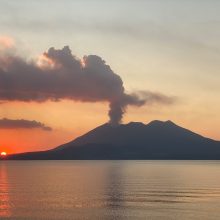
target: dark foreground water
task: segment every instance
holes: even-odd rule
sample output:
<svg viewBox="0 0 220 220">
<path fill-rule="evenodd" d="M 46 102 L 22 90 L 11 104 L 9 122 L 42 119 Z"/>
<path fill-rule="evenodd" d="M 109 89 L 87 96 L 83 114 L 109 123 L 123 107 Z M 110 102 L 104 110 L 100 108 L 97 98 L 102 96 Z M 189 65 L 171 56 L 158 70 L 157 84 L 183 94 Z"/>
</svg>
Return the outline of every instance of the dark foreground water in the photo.
<svg viewBox="0 0 220 220">
<path fill-rule="evenodd" d="M 220 162 L 202 161 L 0 161 L 0 219 L 25 219 L 30 220 L 41 219 L 50 220 L 81 219 L 103 220 L 124 219 L 148 219 L 152 220 L 157 219 L 169 220 L 204 219 L 220 220 Z"/>
</svg>

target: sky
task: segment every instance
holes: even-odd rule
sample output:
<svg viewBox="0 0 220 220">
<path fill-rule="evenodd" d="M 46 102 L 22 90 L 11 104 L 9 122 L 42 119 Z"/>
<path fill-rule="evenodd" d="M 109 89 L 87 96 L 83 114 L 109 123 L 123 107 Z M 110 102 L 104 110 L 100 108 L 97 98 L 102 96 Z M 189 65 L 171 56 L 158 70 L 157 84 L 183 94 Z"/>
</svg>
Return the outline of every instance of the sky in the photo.
<svg viewBox="0 0 220 220">
<path fill-rule="evenodd" d="M 216 0 L 205 1 L 201 0 L 136 0 L 111 0 L 37 0 L 0 0 L 0 86 L 4 88 L 0 94 L 0 151 L 6 151 L 11 153 L 49 149 L 72 140 L 77 137 L 98 126 L 109 121 L 109 104 L 118 104 L 111 109 L 126 111 L 121 122 L 139 121 L 147 124 L 152 120 L 171 120 L 180 125 L 204 136 L 220 140 L 220 105 L 218 101 L 220 97 L 220 28 L 220 2 Z M 77 82 L 69 80 L 70 68 L 77 71 Z M 91 79 L 85 84 L 84 79 L 80 78 L 87 71 Z M 35 71 L 41 75 L 40 83 L 36 83 L 36 79 L 32 76 Z M 77 66 L 69 68 L 67 61 L 71 57 Z M 12 77 L 5 81 L 1 71 L 10 73 Z M 43 94 L 43 100 L 36 99 L 37 90 Z M 59 76 L 54 78 L 48 78 L 48 72 Z M 120 90 L 120 99 L 117 103 L 115 99 L 119 93 L 115 92 Z M 67 81 L 60 80 L 64 71 Z M 54 99 L 48 96 L 48 91 L 53 93 Z M 25 88 L 26 93 L 21 93 L 21 88 Z M 74 90 L 78 83 L 80 90 Z M 115 120 L 121 117 L 113 115 Z"/>
</svg>

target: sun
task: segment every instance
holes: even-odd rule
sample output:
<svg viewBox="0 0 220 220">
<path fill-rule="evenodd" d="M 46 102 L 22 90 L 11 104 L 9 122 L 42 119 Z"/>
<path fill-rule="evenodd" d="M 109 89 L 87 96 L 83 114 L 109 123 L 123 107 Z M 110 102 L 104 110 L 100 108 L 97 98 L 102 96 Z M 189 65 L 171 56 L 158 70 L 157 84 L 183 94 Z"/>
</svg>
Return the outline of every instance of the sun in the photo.
<svg viewBox="0 0 220 220">
<path fill-rule="evenodd" d="M 6 156 L 8 154 L 5 152 L 1 152 L 1 156 Z"/>
</svg>

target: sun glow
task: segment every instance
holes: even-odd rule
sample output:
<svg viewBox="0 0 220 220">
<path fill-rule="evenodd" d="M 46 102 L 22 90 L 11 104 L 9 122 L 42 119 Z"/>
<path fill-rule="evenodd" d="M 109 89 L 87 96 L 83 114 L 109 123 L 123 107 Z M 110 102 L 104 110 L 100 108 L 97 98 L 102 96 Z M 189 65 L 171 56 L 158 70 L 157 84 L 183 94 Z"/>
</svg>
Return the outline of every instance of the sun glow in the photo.
<svg viewBox="0 0 220 220">
<path fill-rule="evenodd" d="M 45 54 L 41 54 L 43 55 L 38 56 L 37 63 L 38 66 L 44 69 L 44 68 L 49 69 L 47 68 L 51 69 L 54 68 L 55 64 L 56 63 Z"/>
<path fill-rule="evenodd" d="M 6 49 L 14 47 L 15 43 L 13 39 L 11 37 L 7 36 L 1 36 L 0 34 L 0 49 Z"/>
<path fill-rule="evenodd" d="M 1 152 L 1 156 L 6 156 L 8 154 L 5 152 Z"/>
</svg>

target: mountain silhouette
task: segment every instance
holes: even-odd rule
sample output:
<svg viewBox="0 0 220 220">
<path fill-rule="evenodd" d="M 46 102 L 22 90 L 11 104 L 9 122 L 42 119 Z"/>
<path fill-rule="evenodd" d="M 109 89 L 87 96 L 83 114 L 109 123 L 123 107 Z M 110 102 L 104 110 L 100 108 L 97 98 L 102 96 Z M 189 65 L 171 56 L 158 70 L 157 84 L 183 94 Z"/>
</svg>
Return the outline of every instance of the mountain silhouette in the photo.
<svg viewBox="0 0 220 220">
<path fill-rule="evenodd" d="M 48 151 L 33 152 L 10 155 L 9 154 L 8 159 L 55 159 L 60 160 L 64 159 L 75 160 L 124 160 L 167 159 L 176 159 L 209 160 L 216 160 L 220 159 L 220 141 L 217 141 L 204 137 L 177 125 L 171 121 L 164 121 L 155 120 L 146 125 L 139 122 L 131 122 L 127 124 L 122 124 L 117 126 L 113 126 L 107 123 L 100 126 L 81 136 L 70 142 Z"/>
</svg>

